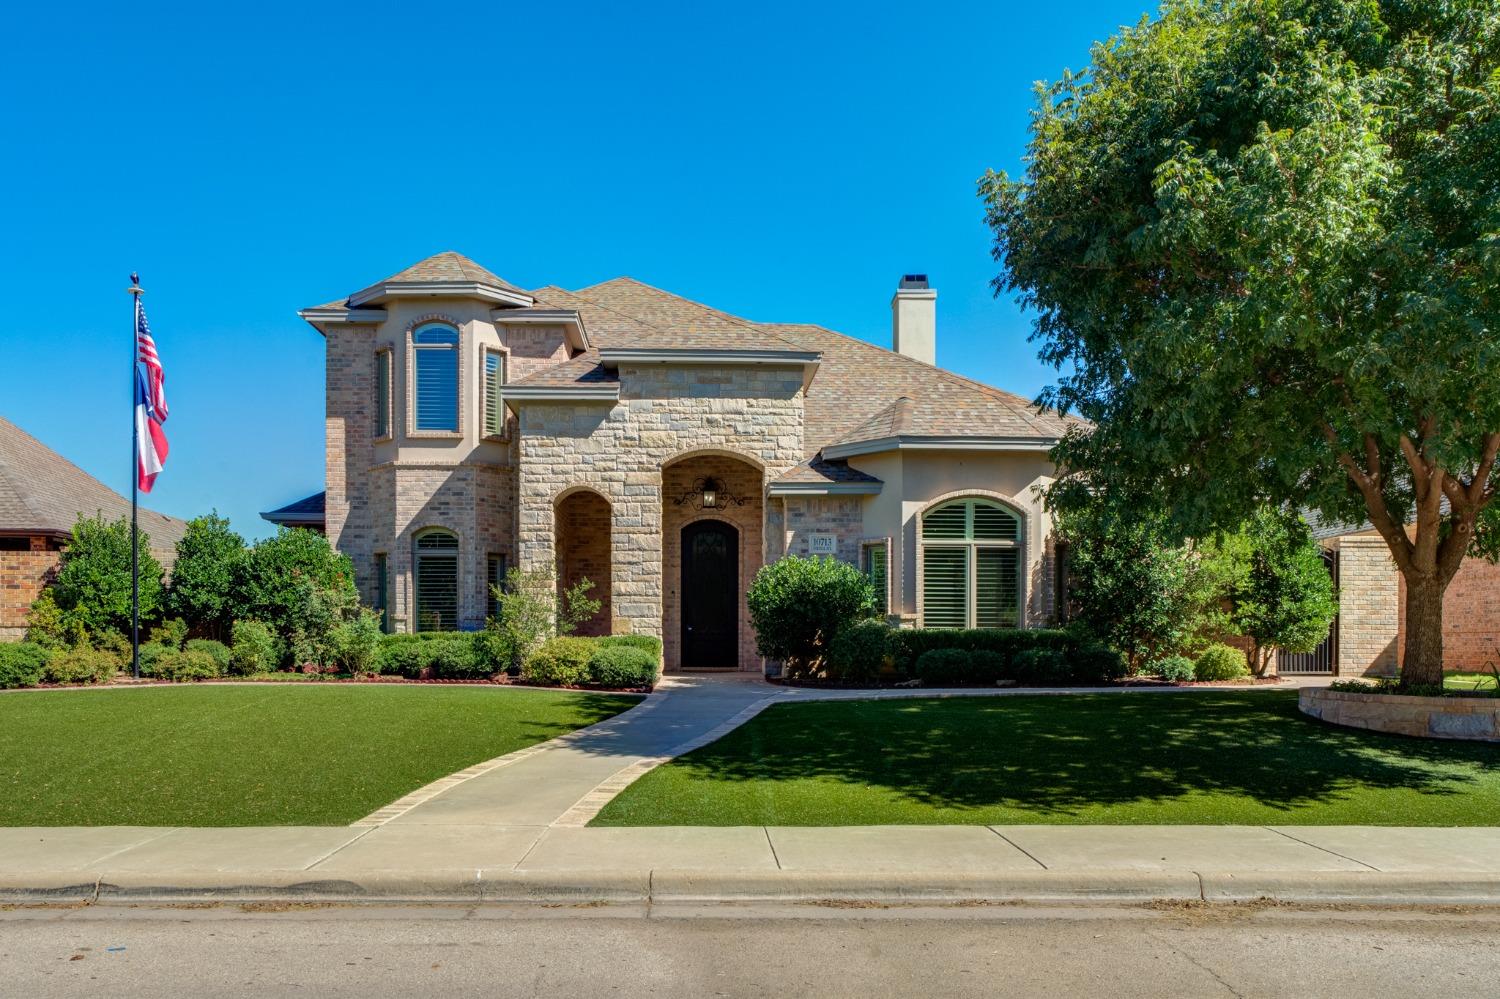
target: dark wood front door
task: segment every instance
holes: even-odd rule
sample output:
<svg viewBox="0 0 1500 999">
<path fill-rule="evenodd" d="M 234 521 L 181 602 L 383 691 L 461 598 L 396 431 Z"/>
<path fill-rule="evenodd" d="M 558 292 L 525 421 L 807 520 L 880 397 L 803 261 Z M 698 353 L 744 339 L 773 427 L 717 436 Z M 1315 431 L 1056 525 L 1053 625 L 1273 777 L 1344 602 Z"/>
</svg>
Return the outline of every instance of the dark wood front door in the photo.
<svg viewBox="0 0 1500 999">
<path fill-rule="evenodd" d="M 732 668 L 738 665 L 737 625 L 739 561 L 737 528 L 721 521 L 703 520 L 684 526 L 681 537 L 681 667 L 685 669 Z"/>
</svg>

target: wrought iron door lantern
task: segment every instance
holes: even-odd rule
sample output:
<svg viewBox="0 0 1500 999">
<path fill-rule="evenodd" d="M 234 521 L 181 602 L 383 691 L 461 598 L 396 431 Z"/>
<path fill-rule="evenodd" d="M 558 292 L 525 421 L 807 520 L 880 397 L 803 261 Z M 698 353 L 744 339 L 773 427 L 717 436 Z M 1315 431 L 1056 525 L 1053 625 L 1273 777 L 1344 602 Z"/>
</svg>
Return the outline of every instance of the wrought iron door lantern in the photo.
<svg viewBox="0 0 1500 999">
<path fill-rule="evenodd" d="M 748 501 L 746 497 L 734 495 L 726 490 L 722 482 L 712 477 L 701 477 L 696 479 L 690 488 L 675 499 L 674 504 L 680 506 L 689 505 L 699 510 L 709 510 L 720 509 L 730 506 L 742 506 Z"/>
</svg>

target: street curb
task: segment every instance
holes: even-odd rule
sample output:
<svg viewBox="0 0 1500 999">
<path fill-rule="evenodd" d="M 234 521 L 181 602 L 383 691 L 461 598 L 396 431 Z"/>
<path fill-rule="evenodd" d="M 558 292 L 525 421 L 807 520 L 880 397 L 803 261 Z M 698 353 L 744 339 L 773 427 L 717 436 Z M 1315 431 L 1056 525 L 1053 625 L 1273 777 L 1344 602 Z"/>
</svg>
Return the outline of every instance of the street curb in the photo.
<svg viewBox="0 0 1500 999">
<path fill-rule="evenodd" d="M 146 872 L 37 872 L 0 876 L 0 904 L 245 902 L 374 903 L 432 902 L 553 905 L 694 903 L 958 904 L 1210 902 L 1233 903 L 1262 900 L 1311 904 L 1500 906 L 1500 873 L 1308 872 L 1198 872 L 1178 870 L 1028 871 L 983 873 L 877 874 L 849 872 L 640 870 L 538 872 L 506 870 L 374 871 L 320 879 L 314 871 L 192 872 L 170 877 Z"/>
</svg>

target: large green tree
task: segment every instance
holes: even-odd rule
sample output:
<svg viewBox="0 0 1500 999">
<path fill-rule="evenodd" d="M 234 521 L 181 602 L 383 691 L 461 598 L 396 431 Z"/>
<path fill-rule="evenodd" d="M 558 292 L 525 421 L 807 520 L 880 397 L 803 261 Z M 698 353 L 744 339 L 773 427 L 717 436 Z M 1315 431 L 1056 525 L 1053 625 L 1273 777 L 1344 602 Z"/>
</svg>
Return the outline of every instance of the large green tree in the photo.
<svg viewBox="0 0 1500 999">
<path fill-rule="evenodd" d="M 1467 552 L 1495 553 L 1500 402 L 1500 0 L 1169 0 L 1158 15 L 1096 46 L 1087 70 L 1039 88 L 1024 177 L 990 173 L 980 183 L 1002 270 L 994 285 L 1034 310 L 1042 355 L 1066 371 L 1043 400 L 1083 415 L 1094 427 L 1071 432 L 1055 453 L 1069 474 L 1169 510 L 1178 533 L 1200 535 L 1241 522 L 1261 503 L 1309 508 L 1329 521 L 1374 524 L 1407 583 L 1404 683 L 1438 683 L 1442 667 L 1442 596 Z"/>
<path fill-rule="evenodd" d="M 72 539 L 63 551 L 57 576 L 51 587 L 51 594 L 66 621 L 78 621 L 91 636 L 97 637 L 110 632 L 129 637 L 132 623 L 131 528 L 128 517 L 110 522 L 99 515 L 92 518 L 79 517 L 73 529 Z M 163 570 L 151 553 L 149 537 L 141 530 L 138 548 L 139 609 L 142 622 L 155 618 L 161 601 Z"/>
<path fill-rule="evenodd" d="M 215 512 L 189 520 L 186 532 L 176 547 L 176 557 L 166 598 L 166 613 L 182 618 L 195 633 L 222 640 L 228 638 L 232 622 L 233 589 L 239 565 L 247 555 L 243 538 L 231 529 L 230 522 Z"/>
</svg>

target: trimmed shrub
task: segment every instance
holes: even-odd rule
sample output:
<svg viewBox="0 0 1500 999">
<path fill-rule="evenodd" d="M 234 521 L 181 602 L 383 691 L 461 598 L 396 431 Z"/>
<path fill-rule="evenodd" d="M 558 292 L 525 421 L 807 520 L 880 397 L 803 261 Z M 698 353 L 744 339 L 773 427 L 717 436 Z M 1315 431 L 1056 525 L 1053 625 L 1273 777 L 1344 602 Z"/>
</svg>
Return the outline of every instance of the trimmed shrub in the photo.
<svg viewBox="0 0 1500 999">
<path fill-rule="evenodd" d="M 589 665 L 595 649 L 595 641 L 585 638 L 563 636 L 549 639 L 523 662 L 521 673 L 522 678 L 534 683 L 549 685 L 577 685 L 589 681 Z"/>
<path fill-rule="evenodd" d="M 867 614 L 873 606 L 873 591 L 866 577 L 853 566 L 830 557 L 789 557 L 760 568 L 746 598 L 760 656 L 781 661 L 789 675 L 798 675 L 815 668 L 818 661 L 827 655 L 829 643 L 840 629 Z"/>
<path fill-rule="evenodd" d="M 519 675 L 520 667 L 513 653 L 514 647 L 512 637 L 499 627 L 495 620 L 491 619 L 484 630 L 474 633 L 473 640 L 473 650 L 477 665 L 485 675 L 490 676 L 502 673 L 512 676 Z"/>
<path fill-rule="evenodd" d="M 595 639 L 597 644 L 604 647 L 626 647 L 639 649 L 650 654 L 659 662 L 663 652 L 663 644 L 661 639 L 656 636 L 627 634 L 602 637 Z"/>
<path fill-rule="evenodd" d="M 476 638 L 472 635 L 450 633 L 446 640 L 426 642 L 424 646 L 427 657 L 426 665 L 431 668 L 435 677 L 443 679 L 481 679 L 491 676 L 496 671 L 478 655 Z"/>
<path fill-rule="evenodd" d="M 1018 651 L 1012 661 L 1012 670 L 1018 683 L 1030 686 L 1046 687 L 1067 685 L 1076 682 L 1074 668 L 1069 653 L 1049 647 L 1035 647 Z"/>
<path fill-rule="evenodd" d="M 1084 645 L 1076 651 L 1069 653 L 1074 680 L 1079 683 L 1091 685 L 1101 685 L 1120 679 L 1126 675 L 1127 665 L 1123 656 L 1118 652 L 1101 643 L 1090 643 Z"/>
<path fill-rule="evenodd" d="M 231 650 L 219 641 L 207 639 L 189 639 L 184 646 L 185 651 L 204 653 L 212 657 L 215 663 L 216 674 L 222 676 L 228 672 L 232 659 Z"/>
<path fill-rule="evenodd" d="M 212 653 L 195 649 L 167 650 L 155 661 L 154 668 L 156 677 L 173 682 L 185 682 L 203 679 L 212 679 L 221 675 L 218 662 Z"/>
<path fill-rule="evenodd" d="M 1193 681 L 1195 677 L 1194 662 L 1183 655 L 1169 655 L 1156 660 L 1150 666 L 1151 671 L 1165 680 L 1176 683 L 1189 682 Z"/>
<path fill-rule="evenodd" d="M 46 678 L 52 682 L 62 684 L 105 683 L 113 679 L 120 666 L 119 661 L 109 653 L 83 646 L 58 652 L 49 659 L 45 673 Z"/>
<path fill-rule="evenodd" d="M 653 685 L 656 680 L 659 659 L 650 652 L 637 646 L 625 645 L 605 645 L 596 641 L 593 653 L 588 663 L 588 681 L 593 684 L 610 687 L 645 687 Z"/>
<path fill-rule="evenodd" d="M 1214 681 L 1235 679 L 1249 675 L 1248 663 L 1244 653 L 1226 644 L 1216 643 L 1206 648 L 1193 665 L 1193 674 L 1198 681 Z"/>
<path fill-rule="evenodd" d="M 991 650 L 931 649 L 918 657 L 915 669 L 916 674 L 926 686 L 991 686 L 1012 675 L 1005 658 Z"/>
<path fill-rule="evenodd" d="M 232 627 L 232 645 L 228 672 L 237 675 L 248 675 L 275 670 L 280 660 L 276 639 L 270 628 L 257 620 L 235 621 Z"/>
<path fill-rule="evenodd" d="M 916 661 L 925 652 L 936 649 L 982 650 L 997 653 L 1009 664 L 1020 651 L 1032 648 L 1051 648 L 1071 654 L 1085 643 L 1072 632 L 1055 629 L 896 629 L 889 633 L 888 646 L 894 669 L 898 675 L 910 677 L 917 674 L 915 668 Z"/>
<path fill-rule="evenodd" d="M 877 679 L 887 658 L 887 645 L 892 630 L 881 621 L 865 620 L 846 625 L 835 634 L 825 661 L 825 675 L 832 680 L 854 683 L 869 683 Z"/>
<path fill-rule="evenodd" d="M 416 679 L 429 658 L 423 648 L 425 644 L 422 636 L 417 634 L 391 634 L 383 636 L 377 649 L 375 663 L 377 671 L 383 675 L 396 675 L 411 679 Z"/>
<path fill-rule="evenodd" d="M 36 643 L 23 642 L 19 643 L 0 643 L 0 689 L 36 686 L 45 675 L 49 657 L 49 651 Z"/>
<path fill-rule="evenodd" d="M 147 642 L 140 645 L 139 652 L 140 671 L 142 676 L 151 677 L 156 675 L 155 670 L 156 664 L 160 657 L 168 652 L 178 651 L 174 648 L 159 642 Z M 123 664 L 127 668 L 131 665 L 127 662 Z"/>
</svg>

